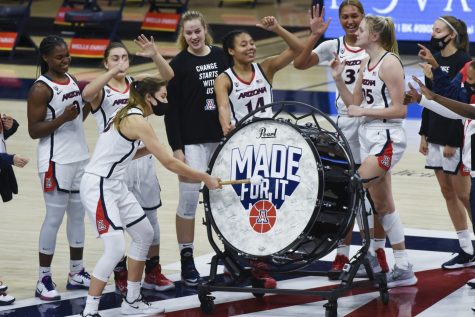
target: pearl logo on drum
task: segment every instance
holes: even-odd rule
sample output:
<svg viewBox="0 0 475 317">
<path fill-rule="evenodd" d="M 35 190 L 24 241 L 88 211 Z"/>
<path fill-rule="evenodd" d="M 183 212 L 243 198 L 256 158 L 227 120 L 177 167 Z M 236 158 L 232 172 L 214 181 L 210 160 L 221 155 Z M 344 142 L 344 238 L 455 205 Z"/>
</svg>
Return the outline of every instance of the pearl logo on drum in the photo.
<svg viewBox="0 0 475 317">
<path fill-rule="evenodd" d="M 257 137 L 258 139 L 261 138 L 276 138 L 277 134 L 277 128 L 276 128 L 272 131 L 270 131 L 268 132 L 265 127 L 264 127 L 259 130 L 259 133 Z"/>
</svg>

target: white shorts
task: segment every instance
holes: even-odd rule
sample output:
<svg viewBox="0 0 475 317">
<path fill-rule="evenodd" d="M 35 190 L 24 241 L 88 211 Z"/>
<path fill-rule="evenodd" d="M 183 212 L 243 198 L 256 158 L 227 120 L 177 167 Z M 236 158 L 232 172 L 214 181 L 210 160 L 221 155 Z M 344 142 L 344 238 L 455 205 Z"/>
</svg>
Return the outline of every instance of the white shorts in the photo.
<svg viewBox="0 0 475 317">
<path fill-rule="evenodd" d="M 82 161 L 66 164 L 61 164 L 50 161 L 48 170 L 44 173 L 39 173 L 39 175 L 43 191 L 44 192 L 51 192 L 55 190 L 66 192 L 78 193 L 81 179 L 84 173 L 85 166 L 86 166 L 89 160 Z"/>
<path fill-rule="evenodd" d="M 122 231 L 126 228 L 133 225 L 146 217 L 144 211 L 133 194 L 129 191 L 125 182 L 114 179 L 108 179 L 89 173 L 85 173 L 81 181 L 80 190 L 81 200 L 86 210 L 94 230 L 97 236 Z"/>
<path fill-rule="evenodd" d="M 209 162 L 217 147 L 219 143 L 204 143 L 202 144 L 195 144 L 185 145 L 184 149 L 185 159 L 185 163 L 189 166 L 197 170 L 204 172 L 208 169 Z"/>
<path fill-rule="evenodd" d="M 362 124 L 359 129 L 359 136 L 361 148 L 360 154 L 362 162 L 370 155 L 375 155 L 378 159 L 379 166 L 383 169 L 387 171 L 391 170 L 401 159 L 407 145 L 405 130 L 402 126 L 389 126 L 385 127 L 381 126 L 370 126 Z"/>
<path fill-rule="evenodd" d="M 353 156 L 354 162 L 357 164 L 361 164 L 360 151 L 360 144 L 358 132 L 360 124 L 360 119 L 355 117 L 342 116 L 338 116 L 337 121 L 337 125 L 340 129 L 344 135 L 348 142 Z"/>
<path fill-rule="evenodd" d="M 156 174 L 155 161 L 154 157 L 151 154 L 138 159 L 132 160 L 126 170 L 125 180 L 129 191 L 133 193 L 137 200 L 144 210 L 154 210 L 161 206 L 160 187 Z"/>
<path fill-rule="evenodd" d="M 457 174 L 460 166 L 461 166 L 462 160 L 460 148 L 456 148 L 456 151 L 454 155 L 450 157 L 443 157 L 444 146 L 432 143 L 428 143 L 428 153 L 426 157 L 426 164 L 425 168 L 430 169 L 435 169 L 442 170 L 446 173 L 453 174 Z"/>
</svg>

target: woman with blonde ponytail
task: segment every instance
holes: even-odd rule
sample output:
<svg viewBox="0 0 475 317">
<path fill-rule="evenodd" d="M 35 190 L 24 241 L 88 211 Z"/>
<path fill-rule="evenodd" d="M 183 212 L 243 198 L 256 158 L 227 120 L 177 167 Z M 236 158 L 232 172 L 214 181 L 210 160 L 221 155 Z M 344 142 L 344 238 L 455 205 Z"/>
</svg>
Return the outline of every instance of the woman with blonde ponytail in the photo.
<svg viewBox="0 0 475 317">
<path fill-rule="evenodd" d="M 164 309 L 148 303 L 142 296 L 140 291 L 142 276 L 148 251 L 153 242 L 154 230 L 138 201 L 128 188 L 125 179 L 126 169 L 132 160 L 148 154 L 154 155 L 164 167 L 175 173 L 196 181 L 204 182 L 209 189 L 215 189 L 220 187 L 218 178 L 191 168 L 179 160 L 172 157 L 167 150 L 159 141 L 151 125 L 146 119 L 151 113 L 158 115 L 164 112 L 168 106 L 167 97 L 166 82 L 155 78 L 147 77 L 140 81 L 131 82 L 129 103 L 117 113 L 113 120 L 108 123 L 103 133 L 99 136 L 93 156 L 86 167 L 80 186 L 81 198 L 97 236 L 101 236 L 104 246 L 104 251 L 94 269 L 84 311 L 82 317 L 100 317 L 98 309 L 101 294 L 118 261 L 122 258 L 125 251 L 125 238 L 123 232 L 126 231 L 132 238 L 128 251 L 128 270 L 127 293 L 122 302 L 121 311 L 122 315 L 135 315 L 140 314 L 153 315 L 161 313 Z"/>
<path fill-rule="evenodd" d="M 395 260 L 395 265 L 388 277 L 388 287 L 408 286 L 417 284 L 417 279 L 409 262 L 405 244 L 404 229 L 399 214 L 396 210 L 391 188 L 391 175 L 390 171 L 401 159 L 406 147 L 406 136 L 402 124 L 408 108 L 403 104 L 404 94 L 404 73 L 402 64 L 397 54 L 397 44 L 394 33 L 394 24 L 391 18 L 368 15 L 361 22 L 356 33 L 356 45 L 366 50 L 369 57 L 362 62 L 353 92 L 347 88 L 342 76 L 346 61 L 341 61 L 337 55 L 335 59 L 331 64 L 332 71 L 340 96 L 348 108 L 348 116 L 361 118 L 361 124 L 358 131 L 361 148 L 361 158 L 362 162 L 358 172 L 362 179 L 370 180 L 364 186 L 368 189 L 379 217 L 380 222 L 384 229 L 393 249 Z"/>
</svg>

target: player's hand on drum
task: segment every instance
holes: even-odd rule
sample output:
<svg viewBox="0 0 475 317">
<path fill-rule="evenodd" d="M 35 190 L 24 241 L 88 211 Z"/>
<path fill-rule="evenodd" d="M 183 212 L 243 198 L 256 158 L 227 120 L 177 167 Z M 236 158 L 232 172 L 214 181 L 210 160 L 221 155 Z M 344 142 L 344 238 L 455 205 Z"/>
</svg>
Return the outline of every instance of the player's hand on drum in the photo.
<svg viewBox="0 0 475 317">
<path fill-rule="evenodd" d="M 342 80 L 341 74 L 342 74 L 345 67 L 346 61 L 345 59 L 341 60 L 340 59 L 337 53 L 335 53 L 334 56 L 335 56 L 334 60 L 330 63 L 330 66 L 332 70 L 332 76 L 334 79 L 335 80 Z"/>
<path fill-rule="evenodd" d="M 204 181 L 205 184 L 207 188 L 211 190 L 218 189 L 222 188 L 222 185 L 220 183 L 220 179 L 217 177 L 206 174 L 208 175 Z"/>
<path fill-rule="evenodd" d="M 309 11 L 309 23 L 312 34 L 315 35 L 320 36 L 324 34 L 328 27 L 330 22 L 331 22 L 331 18 L 330 18 L 325 22 L 323 18 L 325 9 L 323 6 L 321 12 L 320 11 L 320 6 L 317 4 L 316 6 L 312 6 L 312 7 Z"/>
<path fill-rule="evenodd" d="M 444 146 L 443 155 L 445 158 L 449 158 L 454 156 L 456 152 L 456 149 L 457 148 L 446 145 Z"/>
<path fill-rule="evenodd" d="M 418 103 L 421 101 L 422 95 L 410 84 L 412 83 L 408 83 L 409 90 L 405 92 L 403 103 L 403 104 L 407 105 L 411 103 Z"/>
<path fill-rule="evenodd" d="M 422 135 L 421 134 L 421 139 L 419 148 L 419 152 L 425 156 L 427 156 L 428 152 L 428 144 L 426 136 Z"/>
<path fill-rule="evenodd" d="M 266 16 L 261 19 L 260 23 L 256 24 L 256 26 L 264 29 L 268 31 L 270 31 L 275 32 L 276 30 L 279 26 L 279 24 L 277 20 L 274 16 Z"/>
<path fill-rule="evenodd" d="M 61 116 L 65 121 L 66 122 L 74 120 L 78 115 L 79 113 L 79 108 L 78 110 L 79 105 L 74 104 L 70 104 L 72 105 L 66 106 L 64 111 L 61 115 Z"/>
<path fill-rule="evenodd" d="M 439 65 L 432 54 L 430 50 L 423 45 L 418 43 L 417 45 L 419 46 L 420 50 L 418 54 L 419 57 L 424 61 L 429 64 L 434 68 L 438 68 L 439 66 Z"/>
<path fill-rule="evenodd" d="M 153 36 L 150 37 L 150 41 L 145 35 L 141 34 L 135 39 L 134 38 L 134 43 L 140 47 L 140 51 L 139 51 L 135 54 L 138 56 L 144 57 L 151 58 L 158 54 L 158 49 L 155 45 Z"/>
<path fill-rule="evenodd" d="M 19 155 L 15 154 L 13 158 L 13 160 L 14 166 L 22 168 L 29 162 L 29 159 L 27 158 L 25 158 Z"/>
<path fill-rule="evenodd" d="M 433 100 L 434 99 L 436 94 L 424 85 L 421 80 L 419 80 L 416 76 L 412 76 L 412 79 L 419 85 L 421 93 L 429 100 Z"/>
<path fill-rule="evenodd" d="M 351 117 L 359 117 L 364 116 L 364 108 L 363 108 L 359 106 L 354 105 L 350 105 L 349 107 L 348 105 L 348 115 Z"/>
</svg>

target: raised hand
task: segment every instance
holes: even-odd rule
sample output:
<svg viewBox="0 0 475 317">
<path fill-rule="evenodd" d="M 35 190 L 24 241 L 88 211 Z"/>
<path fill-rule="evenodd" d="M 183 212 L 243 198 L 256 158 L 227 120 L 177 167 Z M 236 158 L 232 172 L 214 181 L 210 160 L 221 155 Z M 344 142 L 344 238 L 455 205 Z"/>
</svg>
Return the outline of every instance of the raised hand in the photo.
<svg viewBox="0 0 475 317">
<path fill-rule="evenodd" d="M 140 50 L 135 54 L 138 56 L 150 58 L 158 54 L 158 50 L 156 46 L 155 45 L 153 36 L 150 37 L 150 41 L 144 34 L 140 34 L 135 40 L 134 38 L 134 43 L 139 46 Z"/>
<path fill-rule="evenodd" d="M 418 43 L 417 45 L 419 46 L 420 50 L 418 54 L 419 58 L 428 63 L 434 68 L 440 67 L 439 66 L 439 65 L 430 51 L 430 50 L 423 45 Z"/>
<path fill-rule="evenodd" d="M 266 16 L 261 19 L 260 23 L 259 23 L 255 25 L 265 30 L 275 32 L 276 30 L 279 26 L 279 24 L 275 17 L 271 16 Z"/>
<path fill-rule="evenodd" d="M 431 80 L 433 80 L 433 76 L 432 67 L 429 63 L 418 63 L 419 67 L 421 67 L 425 76 Z"/>
<path fill-rule="evenodd" d="M 412 83 L 408 83 L 409 90 L 405 92 L 403 103 L 403 104 L 407 105 L 410 103 L 419 103 L 421 99 L 422 96 L 421 95 L 411 84 Z"/>
<path fill-rule="evenodd" d="M 332 77 L 335 79 L 333 80 L 341 79 L 341 74 L 342 74 L 345 67 L 346 61 L 345 59 L 341 60 L 340 59 L 337 53 L 334 54 L 335 58 L 330 64 L 330 66 L 332 70 Z"/>
<path fill-rule="evenodd" d="M 318 4 L 316 6 L 312 6 L 312 8 L 308 11 L 309 15 L 309 23 L 312 34 L 320 36 L 324 34 L 328 27 L 330 22 L 331 22 L 331 18 L 330 18 L 326 21 L 325 22 L 323 18 L 325 9 L 323 6 L 321 11 L 320 13 L 320 8 Z"/>
<path fill-rule="evenodd" d="M 419 85 L 421 93 L 429 100 L 433 100 L 434 99 L 436 94 L 426 87 L 416 76 L 412 76 L 412 79 Z"/>
</svg>

